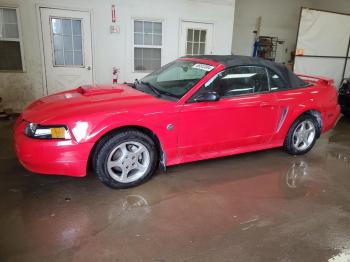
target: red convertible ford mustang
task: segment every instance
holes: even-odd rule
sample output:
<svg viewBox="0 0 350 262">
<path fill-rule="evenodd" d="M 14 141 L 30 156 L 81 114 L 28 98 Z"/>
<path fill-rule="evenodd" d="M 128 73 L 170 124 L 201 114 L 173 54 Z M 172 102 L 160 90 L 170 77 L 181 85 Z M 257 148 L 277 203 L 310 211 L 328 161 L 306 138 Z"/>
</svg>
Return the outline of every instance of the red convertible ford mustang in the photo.
<svg viewBox="0 0 350 262">
<path fill-rule="evenodd" d="M 303 154 L 311 150 L 319 136 L 333 127 L 338 119 L 340 110 L 337 100 L 337 92 L 330 79 L 307 76 L 297 76 L 282 65 L 255 58 L 238 56 L 198 56 L 196 57 L 184 57 L 174 61 L 134 83 L 114 86 L 82 86 L 76 89 L 48 96 L 38 100 L 26 108 L 16 123 L 14 134 L 16 152 L 21 163 L 28 169 L 34 172 L 48 174 L 58 174 L 81 177 L 86 175 L 88 163 L 91 163 L 99 179 L 111 188 L 125 188 L 138 185 L 149 179 L 159 165 L 163 167 L 188 162 L 283 146 L 288 153 L 295 155 Z"/>
</svg>

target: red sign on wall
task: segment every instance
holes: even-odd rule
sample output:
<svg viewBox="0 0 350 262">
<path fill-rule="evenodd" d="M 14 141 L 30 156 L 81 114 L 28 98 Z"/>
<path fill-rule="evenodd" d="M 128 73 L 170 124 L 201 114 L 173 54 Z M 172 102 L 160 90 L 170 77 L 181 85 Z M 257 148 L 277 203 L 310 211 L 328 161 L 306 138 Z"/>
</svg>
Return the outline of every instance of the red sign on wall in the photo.
<svg viewBox="0 0 350 262">
<path fill-rule="evenodd" d="M 116 12 L 115 5 L 112 5 L 111 9 L 112 11 L 112 23 L 115 23 L 116 21 Z"/>
</svg>

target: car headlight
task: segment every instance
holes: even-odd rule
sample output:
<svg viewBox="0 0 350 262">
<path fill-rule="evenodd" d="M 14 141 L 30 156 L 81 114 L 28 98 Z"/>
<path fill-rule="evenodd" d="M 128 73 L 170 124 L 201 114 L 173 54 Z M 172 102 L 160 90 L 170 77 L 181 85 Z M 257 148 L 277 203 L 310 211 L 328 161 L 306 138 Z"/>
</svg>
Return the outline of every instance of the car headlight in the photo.
<svg viewBox="0 0 350 262">
<path fill-rule="evenodd" d="M 65 126 L 58 126 L 60 125 L 54 126 L 43 126 L 33 123 L 28 123 L 25 128 L 24 133 L 28 136 L 33 138 L 46 139 L 67 139 L 65 140 L 71 139 L 71 136 L 69 131 L 67 127 Z"/>
</svg>

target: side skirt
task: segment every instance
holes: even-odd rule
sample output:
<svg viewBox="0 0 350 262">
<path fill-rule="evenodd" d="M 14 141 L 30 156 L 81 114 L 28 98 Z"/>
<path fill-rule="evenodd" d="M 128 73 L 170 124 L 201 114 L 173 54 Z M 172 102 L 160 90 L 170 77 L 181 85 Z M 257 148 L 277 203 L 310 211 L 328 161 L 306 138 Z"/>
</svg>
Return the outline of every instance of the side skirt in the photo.
<svg viewBox="0 0 350 262">
<path fill-rule="evenodd" d="M 231 149 L 229 150 L 218 152 L 211 152 L 203 154 L 194 154 L 186 156 L 180 156 L 178 161 L 171 163 L 167 163 L 167 166 L 171 166 L 173 165 L 191 162 L 199 161 L 203 160 L 216 158 L 245 153 L 258 151 L 275 148 L 282 147 L 283 145 L 283 141 L 281 141 L 271 144 L 255 145 L 244 147 Z"/>
</svg>

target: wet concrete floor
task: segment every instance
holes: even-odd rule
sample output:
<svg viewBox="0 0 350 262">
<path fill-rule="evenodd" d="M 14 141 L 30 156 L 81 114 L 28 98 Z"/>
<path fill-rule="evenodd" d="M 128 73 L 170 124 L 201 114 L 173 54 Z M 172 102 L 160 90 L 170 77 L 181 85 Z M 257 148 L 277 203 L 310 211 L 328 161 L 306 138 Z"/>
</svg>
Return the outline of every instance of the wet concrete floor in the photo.
<svg viewBox="0 0 350 262">
<path fill-rule="evenodd" d="M 305 156 L 293 157 L 277 149 L 170 167 L 166 173 L 159 171 L 151 181 L 136 188 L 125 190 L 112 190 L 101 184 L 92 173 L 85 178 L 75 178 L 56 176 L 46 176 L 30 173 L 20 166 L 14 154 L 11 143 L 11 129 L 14 121 L 0 121 L 0 261 L 247 261 L 350 261 L 350 120 L 341 119 L 335 129 L 322 137 L 311 152 Z"/>
</svg>

